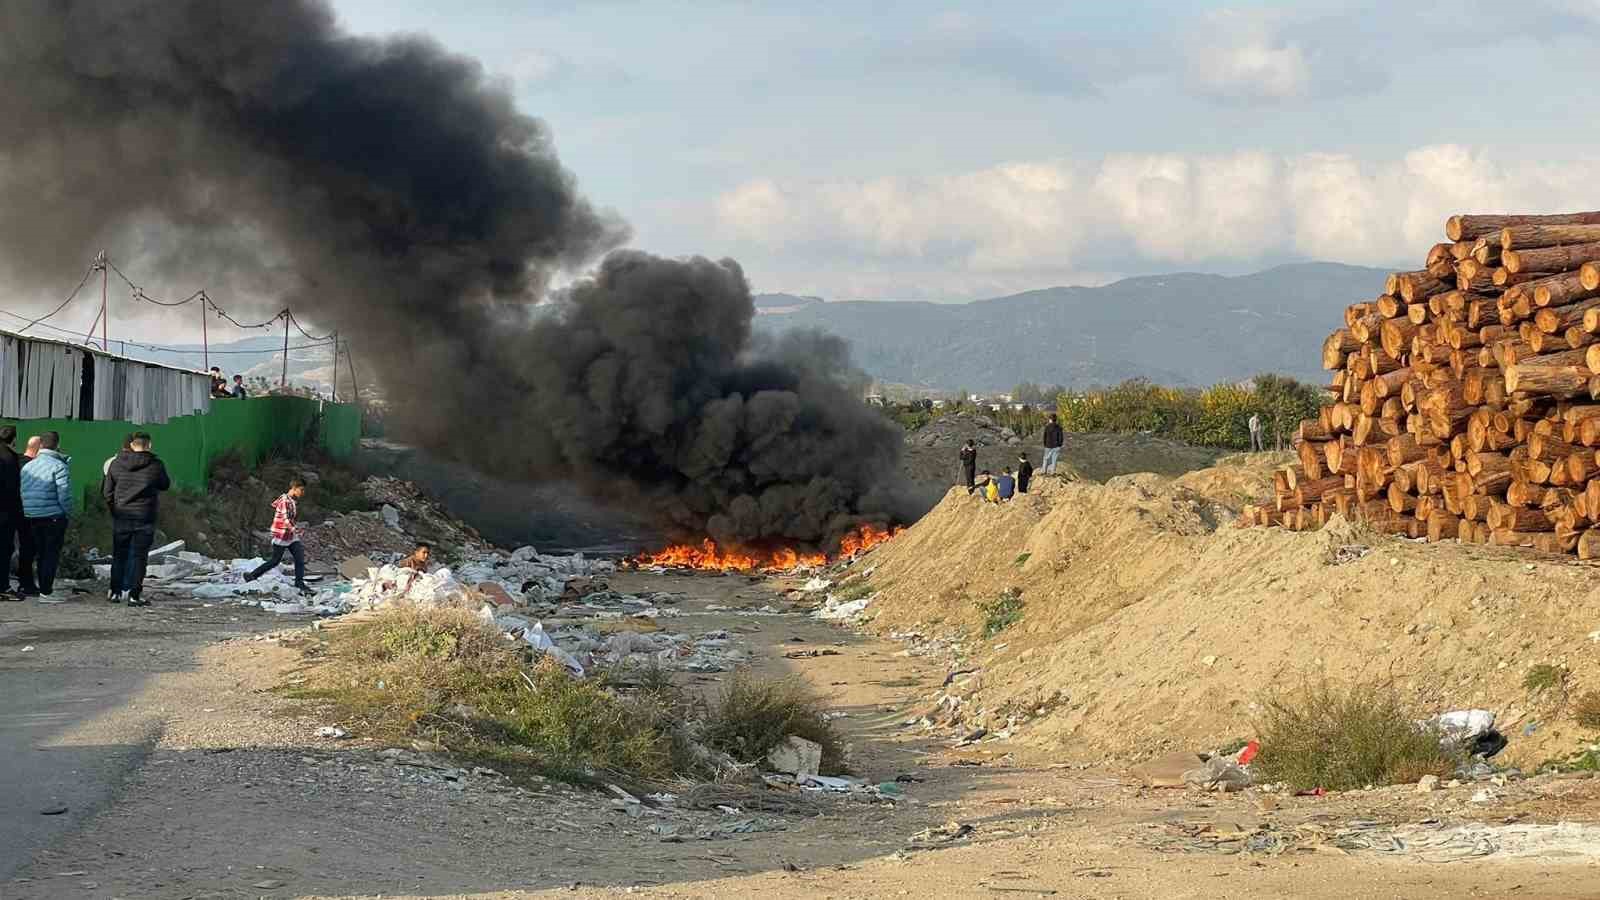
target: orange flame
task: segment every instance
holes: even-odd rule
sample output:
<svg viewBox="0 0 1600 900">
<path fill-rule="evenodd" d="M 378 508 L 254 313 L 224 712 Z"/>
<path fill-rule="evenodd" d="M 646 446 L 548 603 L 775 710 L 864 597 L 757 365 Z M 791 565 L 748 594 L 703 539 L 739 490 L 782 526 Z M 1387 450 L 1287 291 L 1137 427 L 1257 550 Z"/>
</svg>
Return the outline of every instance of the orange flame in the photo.
<svg viewBox="0 0 1600 900">
<path fill-rule="evenodd" d="M 657 552 L 640 554 L 630 561 L 638 567 L 656 567 L 694 569 L 712 571 L 757 571 L 778 572 L 825 565 L 831 561 L 829 555 L 818 552 L 802 552 L 788 547 L 766 550 L 723 548 L 708 537 L 698 545 L 686 544 L 671 545 Z M 888 530 L 864 525 L 842 537 L 838 554 L 831 559 L 851 558 L 894 537 L 905 529 L 898 527 Z"/>
</svg>

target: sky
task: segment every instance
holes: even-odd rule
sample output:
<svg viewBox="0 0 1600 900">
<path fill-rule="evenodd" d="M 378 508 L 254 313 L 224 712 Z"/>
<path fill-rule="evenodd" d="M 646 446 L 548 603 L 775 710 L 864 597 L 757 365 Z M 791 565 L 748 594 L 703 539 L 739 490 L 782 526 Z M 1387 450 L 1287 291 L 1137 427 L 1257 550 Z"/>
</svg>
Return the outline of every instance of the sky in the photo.
<svg viewBox="0 0 1600 900">
<path fill-rule="evenodd" d="M 334 0 L 344 25 L 361 34 L 421 33 L 481 61 L 487 74 L 510 87 L 523 110 L 547 122 L 559 152 L 588 195 L 632 223 L 635 246 L 667 255 L 730 256 L 742 262 L 756 289 L 855 299 L 966 300 L 1057 284 L 1097 284 L 1128 275 L 1177 270 L 1239 273 L 1306 258 L 1392 267 L 1420 259 L 1452 212 L 1600 209 L 1600 118 L 1584 114 L 1580 84 L 1600 82 L 1600 0 L 1523 0 L 1509 16 L 1504 2 L 1316 2 L 1238 5 L 1197 0 L 954 4 L 883 2 L 762 3 L 522 0 Z"/>
</svg>

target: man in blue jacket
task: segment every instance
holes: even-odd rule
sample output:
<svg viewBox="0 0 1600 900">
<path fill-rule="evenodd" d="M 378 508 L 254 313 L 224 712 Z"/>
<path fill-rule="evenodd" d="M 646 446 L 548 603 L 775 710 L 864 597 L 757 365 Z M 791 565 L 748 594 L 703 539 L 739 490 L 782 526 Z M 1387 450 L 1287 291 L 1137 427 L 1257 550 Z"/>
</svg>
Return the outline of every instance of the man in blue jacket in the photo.
<svg viewBox="0 0 1600 900">
<path fill-rule="evenodd" d="M 33 536 L 37 555 L 37 582 L 41 599 L 52 599 L 53 584 L 59 563 L 72 504 L 72 488 L 69 468 L 70 458 L 59 451 L 59 434 L 53 430 L 40 435 L 40 453 L 22 468 L 20 482 L 23 510 L 27 525 Z"/>
</svg>

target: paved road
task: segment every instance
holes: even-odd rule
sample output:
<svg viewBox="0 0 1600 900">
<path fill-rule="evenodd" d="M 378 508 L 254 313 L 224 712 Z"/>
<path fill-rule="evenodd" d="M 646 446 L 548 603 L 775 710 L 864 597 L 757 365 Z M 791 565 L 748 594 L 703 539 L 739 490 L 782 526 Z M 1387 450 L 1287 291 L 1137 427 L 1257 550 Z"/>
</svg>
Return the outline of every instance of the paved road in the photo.
<svg viewBox="0 0 1600 900">
<path fill-rule="evenodd" d="M 157 724 L 151 719 L 145 727 L 118 728 L 113 742 L 91 725 L 101 714 L 124 705 L 142 683 L 143 673 L 103 669 L 8 670 L 0 672 L 0 883 L 8 878 L 39 850 L 83 822 L 112 799 L 119 784 L 145 757 Z M 9 641 L 0 651 L 8 656 L 21 651 L 15 643 Z M 44 816 L 43 811 L 63 808 L 66 813 Z"/>
</svg>

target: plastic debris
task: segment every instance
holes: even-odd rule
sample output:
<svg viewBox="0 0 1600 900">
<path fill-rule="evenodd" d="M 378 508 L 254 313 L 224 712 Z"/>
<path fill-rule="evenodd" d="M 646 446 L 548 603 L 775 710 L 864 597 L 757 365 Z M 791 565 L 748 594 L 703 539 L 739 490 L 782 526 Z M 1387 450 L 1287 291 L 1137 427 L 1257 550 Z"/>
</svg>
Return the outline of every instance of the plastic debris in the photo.
<svg viewBox="0 0 1600 900">
<path fill-rule="evenodd" d="M 821 745 L 795 735 L 787 735 L 781 743 L 770 751 L 767 760 L 773 770 L 802 778 L 818 775 L 822 756 L 822 749 Z"/>
</svg>

